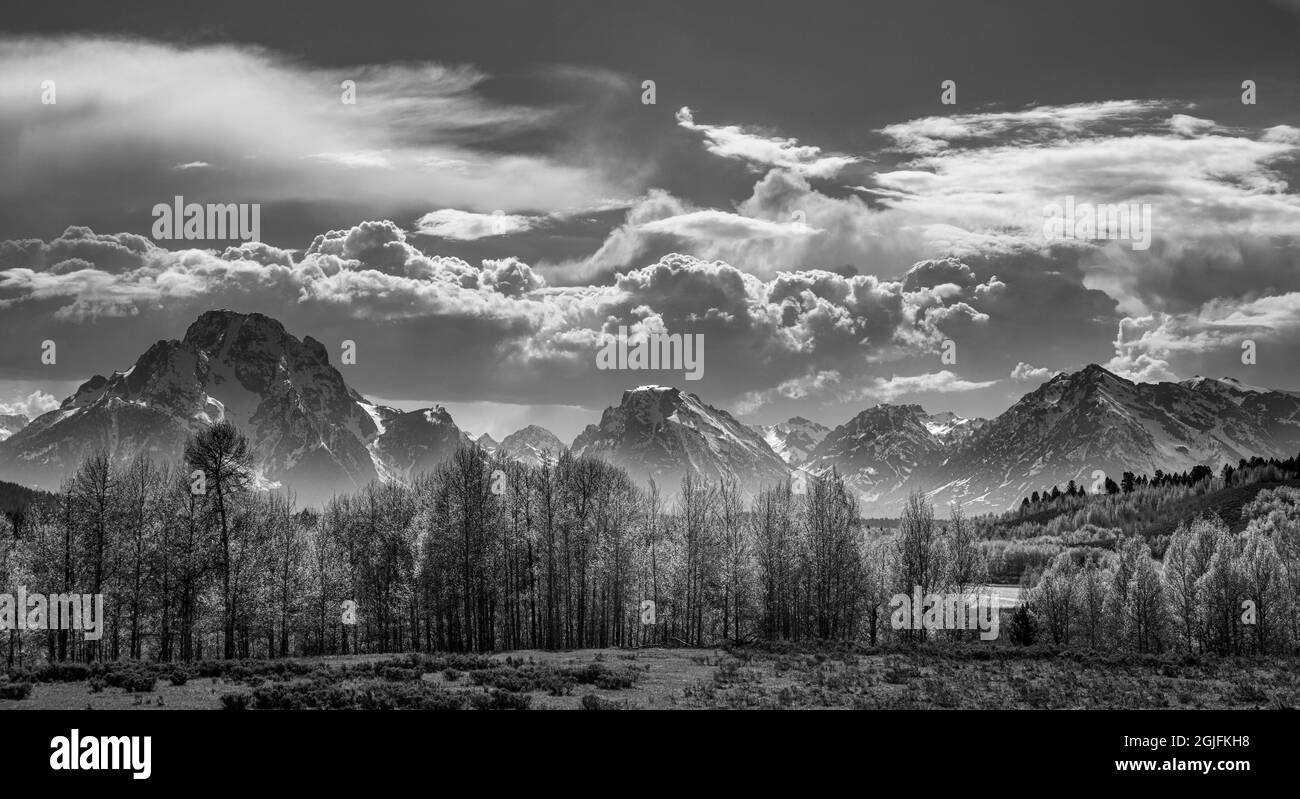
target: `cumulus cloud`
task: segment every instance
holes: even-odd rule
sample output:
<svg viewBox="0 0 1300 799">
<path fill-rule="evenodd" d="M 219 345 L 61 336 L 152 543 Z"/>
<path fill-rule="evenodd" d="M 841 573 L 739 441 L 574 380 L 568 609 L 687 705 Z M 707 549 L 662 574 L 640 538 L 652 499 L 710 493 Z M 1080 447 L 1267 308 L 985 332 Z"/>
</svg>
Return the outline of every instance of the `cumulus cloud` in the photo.
<svg viewBox="0 0 1300 799">
<path fill-rule="evenodd" d="M 1220 299 L 1205 303 L 1196 313 L 1172 314 L 1158 312 L 1139 317 L 1126 317 L 1120 321 L 1114 343 L 1115 354 L 1106 367 L 1130 379 L 1151 382 L 1176 379 L 1190 374 L 1211 372 L 1207 364 L 1241 364 L 1242 345 L 1251 341 L 1256 349 L 1256 359 L 1262 363 L 1281 357 L 1288 366 L 1292 361 L 1291 355 L 1300 344 L 1300 291 L 1248 300 Z"/>
<path fill-rule="evenodd" d="M 124 238 L 73 228 L 52 242 L 30 241 L 0 245 L 6 268 L 0 270 L 0 331 L 45 336 L 51 324 L 109 325 L 127 315 L 168 338 L 192 316 L 211 306 L 262 310 L 283 319 L 290 329 L 322 337 L 332 330 L 351 330 L 340 337 L 369 341 L 370 359 L 359 358 L 358 369 L 380 383 L 373 390 L 385 396 L 403 396 L 396 384 L 439 385 L 439 393 L 507 401 L 536 400 L 535 391 L 553 401 L 575 402 L 590 395 L 590 381 L 622 382 L 624 376 L 596 373 L 594 355 L 600 341 L 621 326 L 705 335 L 712 398 L 720 402 L 777 387 L 774 396 L 795 399 L 815 395 L 837 380 L 861 381 L 873 364 L 937 351 L 950 326 L 981 317 L 968 303 L 980 302 L 989 284 L 958 263 L 939 285 L 905 287 L 903 282 L 815 269 L 786 272 L 765 280 L 727 263 L 674 254 L 617 274 L 606 284 L 554 285 L 521 258 L 485 259 L 476 264 L 457 258 L 425 254 L 390 220 L 375 220 L 318 235 L 300 255 L 255 242 L 223 250 L 170 250 Z M 431 375 L 412 375 L 409 368 L 380 371 L 376 352 L 388 353 L 395 363 L 433 362 Z M 100 269 L 87 246 L 93 243 L 115 266 Z M 56 258 L 64 270 L 42 268 Z M 78 246 L 82 259 L 63 258 Z M 917 268 L 938 278 L 937 266 Z M 451 384 L 438 379 L 444 373 L 458 376 Z M 58 335 L 85 339 L 64 329 Z"/>
<path fill-rule="evenodd" d="M 770 169 L 733 209 L 708 209 L 658 190 L 643 197 L 591 257 L 541 268 L 584 281 L 675 250 L 736 264 L 765 278 L 790 269 L 850 267 L 892 275 L 919 261 L 939 258 L 990 259 L 994 273 L 1003 278 L 997 259 L 1020 259 L 1029 251 L 1066 266 L 1073 281 L 1081 268 L 1084 288 L 1108 295 L 1125 313 L 1184 312 L 1216 296 L 1242 296 L 1265 290 L 1300 290 L 1300 276 L 1290 255 L 1300 222 L 1300 196 L 1291 190 L 1287 171 L 1300 153 L 1295 128 L 1225 129 L 1188 114 L 1171 113 L 1174 102 L 1133 100 L 926 118 L 884 128 L 907 160 L 877 171 L 856 194 L 829 193 L 811 185 L 805 172 L 793 166 Z M 1135 252 L 1125 241 L 1053 240 L 1044 234 L 1045 208 L 1069 197 L 1081 204 L 1134 203 L 1150 205 L 1154 240 L 1149 250 Z M 685 113 L 682 124 L 701 127 Z"/>
<path fill-rule="evenodd" d="M 13 415 L 20 414 L 25 416 L 30 420 L 34 419 L 44 413 L 59 407 L 59 400 L 50 394 L 37 390 L 14 402 L 6 403 L 0 401 L 0 415 Z"/>
<path fill-rule="evenodd" d="M 1046 367 L 1038 367 L 1021 361 L 1011 370 L 1010 378 L 1018 382 L 1044 382 L 1060 374 L 1061 370 L 1053 370 Z"/>
<path fill-rule="evenodd" d="M 1178 134 L 1186 136 L 1194 136 L 1213 129 L 1217 126 L 1214 121 L 1183 114 L 1174 114 L 1169 121 L 1170 128 Z"/>
<path fill-rule="evenodd" d="M 547 111 L 488 103 L 476 90 L 484 76 L 472 70 L 425 65 L 375 73 L 361 96 L 398 113 L 401 137 L 354 136 L 340 109 L 304 111 L 325 122 L 290 159 L 276 146 L 253 158 L 237 146 L 165 154 L 167 168 L 200 157 L 222 168 L 184 170 L 186 174 L 303 167 L 316 188 L 345 195 L 377 173 L 379 190 L 402 183 L 412 163 L 484 189 L 484 196 L 458 196 L 441 184 L 408 234 L 392 216 L 302 237 L 302 251 L 249 242 L 222 250 L 167 250 L 142 237 L 71 227 L 55 239 L 0 242 L 0 336 L 48 335 L 51 326 L 96 325 L 96 354 L 106 356 L 112 335 L 131 329 L 169 338 L 208 306 L 259 310 L 281 318 L 296 332 L 366 343 L 350 380 L 383 396 L 581 404 L 622 387 L 628 376 L 593 372 L 595 347 L 618 326 L 706 334 L 707 372 L 701 390 L 713 402 L 753 411 L 798 403 L 884 401 L 929 392 L 957 396 L 1050 377 L 1040 364 L 1104 361 L 1126 375 L 1162 380 L 1207 363 L 1223 363 L 1248 336 L 1284 351 L 1293 338 L 1300 273 L 1293 266 L 1300 201 L 1288 180 L 1300 143 L 1300 130 L 1285 125 L 1261 130 L 1219 126 L 1167 101 L 1124 101 L 926 118 L 884 128 L 899 159 L 869 177 L 849 168 L 868 158 L 833 153 L 744 127 L 703 125 L 687 107 L 676 122 L 701 137 L 710 153 L 754 166 L 759 172 L 747 196 L 712 206 L 662 189 L 641 190 L 594 250 L 551 260 L 469 246 L 441 256 L 432 250 L 510 233 L 567 233 L 565 214 L 622 194 L 589 169 L 544 155 L 510 156 L 479 148 L 470 131 L 530 130 L 550 124 Z M 1042 234 L 1043 205 L 1068 195 L 1082 202 L 1150 202 L 1156 228 L 1151 250 L 1139 253 L 1113 242 L 1047 241 Z M 331 80 L 340 76 L 271 63 L 274 80 Z M 936 370 L 943 342 L 955 342 L 963 376 Z M 448 116 L 432 122 L 410 99 L 431 95 Z M 851 171 L 862 191 L 825 185 Z M 427 137 L 405 123 L 407 113 L 432 125 Z M 212 61 L 267 57 L 236 50 Z M 487 213 L 506 196 L 519 200 L 500 214 Z M 163 118 L 168 135 L 189 117 Z M 552 167 L 576 181 L 546 181 Z M 512 156 L 526 159 L 506 179 Z"/>
</svg>

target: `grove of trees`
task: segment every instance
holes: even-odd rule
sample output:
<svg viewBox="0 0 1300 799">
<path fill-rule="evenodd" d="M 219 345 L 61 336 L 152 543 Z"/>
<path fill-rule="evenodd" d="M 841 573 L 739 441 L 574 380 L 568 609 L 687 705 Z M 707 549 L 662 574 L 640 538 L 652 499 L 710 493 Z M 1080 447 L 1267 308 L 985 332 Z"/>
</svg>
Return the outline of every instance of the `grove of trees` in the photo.
<svg viewBox="0 0 1300 799">
<path fill-rule="evenodd" d="M 895 593 L 966 593 L 988 582 L 989 565 L 975 526 L 956 507 L 948 520 L 938 520 L 923 494 L 912 495 L 896 528 L 873 531 L 862 522 L 853 494 L 835 472 L 805 480 L 803 492 L 787 481 L 750 495 L 729 479 L 712 482 L 688 475 L 676 486 L 637 485 L 620 467 L 563 451 L 553 462 L 527 466 L 469 445 L 409 484 L 373 482 L 320 508 L 298 508 L 292 495 L 266 485 L 253 464 L 247 440 L 230 424 L 217 423 L 192 436 L 179 463 L 116 462 L 105 452 L 89 456 L 53 497 L 28 507 L 16 523 L 0 514 L 0 585 L 50 593 L 104 593 L 107 624 L 102 641 L 88 641 L 76 630 L 7 631 L 7 662 L 142 658 L 162 661 L 408 651 L 468 651 L 662 645 L 708 645 L 756 640 L 849 640 L 872 644 L 925 634 L 890 628 L 889 600 Z M 1119 646 L 1146 651 L 1170 647 L 1221 652 L 1277 651 L 1300 642 L 1300 492 L 1262 492 L 1250 508 L 1256 521 L 1237 537 L 1213 519 L 1185 526 L 1174 535 L 1163 564 L 1153 559 L 1140 536 L 1118 537 L 1110 550 L 1069 549 L 1031 580 L 1027 599 L 1044 637 L 1064 645 Z M 1253 600 L 1258 623 L 1246 627 L 1237 622 L 1244 599 Z"/>
</svg>

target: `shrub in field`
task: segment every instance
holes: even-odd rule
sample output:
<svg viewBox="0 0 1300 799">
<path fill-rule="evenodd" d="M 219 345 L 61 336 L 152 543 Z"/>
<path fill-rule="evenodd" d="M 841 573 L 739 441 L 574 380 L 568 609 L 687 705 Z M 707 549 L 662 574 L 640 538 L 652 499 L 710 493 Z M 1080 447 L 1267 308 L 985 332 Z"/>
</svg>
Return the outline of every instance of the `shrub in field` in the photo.
<svg viewBox="0 0 1300 799">
<path fill-rule="evenodd" d="M 737 660 L 727 660 L 719 664 L 713 675 L 714 683 L 720 686 L 743 685 L 758 682 L 759 678 L 757 670 L 741 667 L 741 662 Z M 631 687 L 631 683 L 621 687 Z M 600 686 L 598 680 L 598 687 L 606 687 Z"/>
<path fill-rule="evenodd" d="M 1037 625 L 1032 614 L 1025 604 L 1018 606 L 1012 616 L 1009 632 L 1009 637 L 1013 643 L 1023 646 L 1033 645 L 1037 639 Z"/>
<path fill-rule="evenodd" d="M 900 685 L 907 684 L 921 676 L 921 670 L 914 664 L 897 657 L 888 657 L 885 662 L 885 669 L 883 677 L 886 683 Z"/>
<path fill-rule="evenodd" d="M 400 682 L 420 680 L 424 672 L 422 668 L 406 668 L 399 666 L 382 665 L 376 668 L 376 675 L 381 678 L 392 681 Z"/>
<path fill-rule="evenodd" d="M 5 676 L 11 682 L 33 682 L 37 681 L 37 676 L 35 670 L 28 668 L 20 668 L 18 669 L 10 669 Z"/>
<path fill-rule="evenodd" d="M 35 671 L 34 678 L 37 682 L 77 682 L 87 680 L 91 673 L 91 669 L 88 665 L 80 663 L 47 663 Z"/>
<path fill-rule="evenodd" d="M 131 670 L 123 673 L 119 685 L 124 691 L 134 693 L 144 693 L 153 691 L 157 680 L 156 676 L 143 670 Z"/>
<path fill-rule="evenodd" d="M 513 665 L 498 663 L 487 669 L 476 669 L 469 674 L 474 684 L 496 688 L 515 693 L 524 693 L 543 690 L 554 696 L 569 695 L 575 685 L 582 684 L 613 690 L 632 687 L 639 676 L 633 667 L 610 667 L 598 662 L 581 666 L 553 666 L 519 661 Z"/>
<path fill-rule="evenodd" d="M 248 705 L 255 709 L 298 709 L 427 710 L 460 709 L 469 702 L 466 694 L 454 693 L 422 681 L 406 682 L 373 681 L 352 686 L 321 683 L 273 683 L 255 690 Z M 483 702 L 488 705 L 504 706 L 509 700 L 494 700 L 493 695 L 485 693 Z"/>
<path fill-rule="evenodd" d="M 583 710 L 625 710 L 630 709 L 630 703 L 626 700 L 620 701 L 608 700 L 594 694 L 585 694 L 581 701 L 581 706 Z"/>
<path fill-rule="evenodd" d="M 632 688 L 636 680 L 636 674 L 629 672 L 610 672 L 604 674 L 598 675 L 595 681 L 595 687 L 608 690 L 615 690 Z"/>
<path fill-rule="evenodd" d="M 472 709 L 481 710 L 525 710 L 529 709 L 532 697 L 495 689 L 490 692 L 469 694 L 469 705 Z"/>
<path fill-rule="evenodd" d="M 610 667 L 596 662 L 580 668 L 567 670 L 578 683 L 585 684 L 594 684 L 598 687 L 615 689 L 620 688 L 629 688 L 635 683 L 639 675 L 634 667 Z"/>
<path fill-rule="evenodd" d="M 243 710 L 247 709 L 250 698 L 248 694 L 240 693 L 229 693 L 221 695 L 221 703 L 224 710 Z"/>
<path fill-rule="evenodd" d="M 783 687 L 777 696 L 778 702 L 781 707 L 795 707 L 803 704 L 806 700 L 806 693 L 800 686 L 794 685 Z"/>
<path fill-rule="evenodd" d="M 172 685 L 177 686 L 184 686 L 188 681 L 189 675 L 184 669 L 178 669 L 169 674 L 169 679 Z"/>
<path fill-rule="evenodd" d="M 1269 695 L 1259 683 L 1245 675 L 1234 680 L 1233 693 L 1229 700 L 1236 703 L 1252 705 L 1268 702 Z"/>
<path fill-rule="evenodd" d="M 0 683 L 0 699 L 9 700 L 20 700 L 27 699 L 31 694 L 33 687 L 32 682 L 7 682 L 5 683 Z"/>
</svg>

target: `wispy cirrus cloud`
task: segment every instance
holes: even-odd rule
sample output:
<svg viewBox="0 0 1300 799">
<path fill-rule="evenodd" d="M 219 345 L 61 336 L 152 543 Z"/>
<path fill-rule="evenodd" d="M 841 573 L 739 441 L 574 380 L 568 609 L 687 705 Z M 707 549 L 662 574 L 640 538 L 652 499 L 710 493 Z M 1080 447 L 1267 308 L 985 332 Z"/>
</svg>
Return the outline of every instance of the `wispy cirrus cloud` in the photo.
<svg viewBox="0 0 1300 799">
<path fill-rule="evenodd" d="M 702 209 L 641 223 L 638 228 L 642 233 L 672 235 L 684 238 L 715 241 L 720 239 L 741 240 L 809 236 L 823 232 L 800 221 L 782 222 L 712 209 Z"/>
<path fill-rule="evenodd" d="M 797 139 L 768 135 L 748 130 L 736 125 L 719 126 L 697 123 L 693 110 L 684 106 L 675 114 L 680 127 L 703 134 L 708 151 L 722 157 L 741 160 L 760 168 L 776 168 L 787 169 L 806 177 L 827 179 L 835 177 L 848 168 L 863 161 L 862 157 L 828 152 L 815 145 L 800 145 Z"/>
<path fill-rule="evenodd" d="M 366 203 L 377 211 L 399 207 L 454 207 L 480 211 L 587 207 L 602 198 L 626 194 L 624 180 L 563 152 L 564 123 L 557 107 L 506 103 L 489 98 L 481 89 L 490 76 L 475 66 L 425 62 L 319 67 L 252 45 L 183 45 L 107 36 L 4 36 L 0 37 L 0 101 L 7 110 L 0 120 L 0 196 L 9 201 L 36 193 L 60 206 L 71 220 L 109 204 L 153 205 L 159 182 L 166 186 L 177 173 L 187 175 L 184 190 L 255 202 Z M 555 144 L 505 147 L 502 142 L 545 132 Z M 57 104 L 43 105 L 37 90 L 46 79 L 58 85 Z M 343 81 L 355 84 L 355 103 L 344 102 Z"/>
<path fill-rule="evenodd" d="M 1055 106 L 1037 106 L 1015 110 L 982 112 L 918 118 L 885 126 L 880 132 L 892 139 L 900 152 L 917 155 L 932 155 L 951 148 L 983 145 L 988 143 L 1029 145 L 1069 137 L 1104 135 L 1109 132 L 1121 132 L 1148 124 L 1152 114 L 1173 107 L 1171 102 L 1155 100 L 1116 100 Z"/>
<path fill-rule="evenodd" d="M 909 395 L 935 393 L 943 394 L 972 391 L 988 388 L 996 384 L 998 380 L 976 381 L 963 378 L 948 370 L 910 375 L 895 375 L 888 378 L 876 377 L 864 386 L 854 389 L 852 393 L 859 398 L 870 399 L 881 402 L 890 402 L 900 397 Z"/>
</svg>

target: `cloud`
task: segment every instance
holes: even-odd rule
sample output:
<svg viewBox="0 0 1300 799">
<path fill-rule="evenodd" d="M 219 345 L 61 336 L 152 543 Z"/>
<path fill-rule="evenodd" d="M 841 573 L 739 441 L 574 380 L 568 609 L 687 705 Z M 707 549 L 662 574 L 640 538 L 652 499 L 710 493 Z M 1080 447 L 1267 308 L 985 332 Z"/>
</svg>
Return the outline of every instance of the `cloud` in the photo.
<svg viewBox="0 0 1300 799">
<path fill-rule="evenodd" d="M 737 401 L 736 406 L 737 412 L 741 414 L 749 414 L 770 403 L 777 397 L 796 400 L 812 397 L 824 397 L 841 382 L 841 373 L 836 370 L 824 370 L 783 381 L 773 388 L 748 392 Z"/>
<path fill-rule="evenodd" d="M 530 230 L 542 222 L 542 217 L 512 214 L 506 214 L 502 211 L 486 214 L 470 212 L 454 209 L 443 209 L 422 215 L 416 222 L 416 233 L 454 240 L 467 241 L 488 237 L 510 235 Z"/>
<path fill-rule="evenodd" d="M 10 202 L 36 193 L 63 208 L 65 220 L 98 211 L 110 203 L 151 207 L 159 188 L 185 176 L 187 193 L 215 195 L 225 201 L 365 204 L 375 212 L 410 207 L 449 207 L 480 211 L 585 207 L 601 198 L 627 195 L 627 178 L 598 169 L 593 153 L 570 147 L 560 107 L 511 104 L 489 99 L 480 89 L 489 76 L 475 67 L 429 62 L 319 67 L 258 47 L 226 44 L 175 45 L 139 39 L 80 36 L 0 36 L 0 103 L 8 110 L 0 120 L 0 199 Z M 58 103 L 46 106 L 36 101 L 30 87 L 57 76 Z M 343 103 L 341 84 L 348 79 L 356 84 L 355 104 Z M 518 143 L 527 140 L 549 143 L 526 149 Z M 222 163 L 220 171 L 199 166 Z"/>
<path fill-rule="evenodd" d="M 32 392 L 25 397 L 11 403 L 0 402 L 0 414 L 5 415 L 21 414 L 32 420 L 44 413 L 59 407 L 59 399 L 49 394 L 38 390 Z"/>
<path fill-rule="evenodd" d="M 1179 375 L 1211 372 L 1207 364 L 1241 364 L 1242 345 L 1250 341 L 1263 353 L 1256 356 L 1262 364 L 1283 357 L 1282 372 L 1293 362 L 1290 356 L 1300 345 L 1300 291 L 1248 300 L 1218 299 L 1205 303 L 1196 313 L 1174 314 L 1158 312 L 1138 317 L 1126 317 L 1120 321 L 1114 343 L 1115 354 L 1106 367 L 1130 379 L 1148 382 L 1178 379 Z M 1269 372 L 1276 374 L 1277 364 Z"/>
<path fill-rule="evenodd" d="M 918 155 L 933 155 L 957 146 L 978 146 L 990 143 L 1028 145 L 1082 135 L 1096 135 L 1095 129 L 1103 123 L 1116 126 L 1139 121 L 1152 112 L 1162 110 L 1168 106 L 1167 102 L 1143 100 L 1118 100 L 1057 106 L 1038 106 L 1011 111 L 974 113 L 919 118 L 886 126 L 880 132 L 893 140 L 898 151 Z"/>
<path fill-rule="evenodd" d="M 946 369 L 938 372 L 904 376 L 896 375 L 888 379 L 876 377 L 869 384 L 854 391 L 857 396 L 864 398 L 870 398 L 880 402 L 890 402 L 902 396 L 925 393 L 947 393 L 972 391 L 987 388 L 997 384 L 997 380 L 979 381 L 966 380 Z"/>
<path fill-rule="evenodd" d="M 889 378 L 860 376 L 848 381 L 837 369 L 813 372 L 785 381 L 770 389 L 748 392 L 736 402 L 738 413 L 748 414 L 779 399 L 798 400 L 810 398 L 837 403 L 860 403 L 865 400 L 880 403 L 891 403 L 900 398 L 923 394 L 949 394 L 976 391 L 989 388 L 997 384 L 998 380 L 976 381 L 962 378 L 948 370 L 904 376 L 896 375 Z"/>
<path fill-rule="evenodd" d="M 1010 378 L 1018 382 L 1042 382 L 1061 374 L 1061 370 L 1053 370 L 1046 367 L 1038 367 L 1021 361 L 1011 370 Z"/>
<path fill-rule="evenodd" d="M 719 126 L 696 123 L 692 109 L 684 106 L 676 114 L 677 124 L 686 129 L 703 134 L 708 151 L 720 157 L 745 161 L 757 167 L 786 169 L 806 177 L 830 179 L 863 160 L 859 157 L 825 152 L 817 146 L 799 144 L 797 139 L 768 136 L 746 130 L 738 126 Z"/>
<path fill-rule="evenodd" d="M 666 234 L 688 239 L 716 240 L 727 239 L 746 241 L 756 238 L 773 238 L 814 235 L 823 232 L 800 221 L 780 222 L 709 209 L 689 212 L 641 223 L 638 227 L 640 232 L 654 234 Z"/>
<path fill-rule="evenodd" d="M 1244 136 L 1183 136 L 1167 133 L 1068 139 L 1029 146 L 1005 144 L 926 155 L 905 168 L 873 175 L 876 184 L 897 194 L 880 200 L 881 204 L 917 222 L 943 222 L 974 231 L 1001 229 L 1016 231 L 1024 240 L 1044 243 L 1044 207 L 1073 196 L 1077 203 L 1149 203 L 1153 208 L 1153 226 L 1157 239 L 1204 238 L 1215 235 L 1291 235 L 1300 221 L 1300 197 L 1290 192 L 1286 179 L 1275 169 L 1278 160 L 1295 153 L 1295 145 Z M 1104 247 L 1081 242 L 1081 246 Z"/>
<path fill-rule="evenodd" d="M 200 311 L 213 306 L 257 310 L 280 317 L 296 333 L 358 340 L 366 346 L 348 380 L 384 396 L 581 405 L 622 389 L 628 375 L 593 371 L 596 343 L 619 326 L 706 334 L 705 394 L 712 402 L 775 413 L 783 406 L 884 400 L 928 392 L 977 397 L 979 389 L 1043 379 L 1045 363 L 1110 362 L 1114 370 L 1155 380 L 1237 358 L 1247 330 L 1271 347 L 1270 364 L 1296 339 L 1289 297 L 1300 293 L 1294 258 L 1300 201 L 1289 183 L 1300 135 L 1287 125 L 1260 130 L 1212 126 L 1165 101 L 1126 101 L 917 120 L 892 129 L 898 162 L 862 177 L 861 193 L 816 182 L 827 152 L 745 129 L 701 125 L 687 109 L 678 124 L 703 136 L 709 151 L 762 169 L 747 196 L 712 207 L 662 189 L 641 190 L 590 255 L 574 249 L 553 261 L 457 243 L 480 241 L 500 229 L 562 239 L 572 230 L 574 207 L 591 208 L 622 192 L 598 193 L 599 176 L 584 167 L 577 173 L 586 205 L 547 200 L 487 213 L 499 204 L 435 200 L 407 233 L 392 215 L 301 238 L 301 251 L 252 242 L 218 251 L 165 249 L 140 236 L 71 227 L 55 239 L 0 242 L 0 337 L 10 340 L 94 325 L 96 333 L 78 356 L 91 361 L 142 351 L 154 338 L 175 336 Z M 329 121 L 295 156 L 262 162 L 323 170 L 321 184 L 345 196 L 371 172 L 401 182 L 410 158 L 476 184 L 475 169 L 503 167 L 509 157 L 474 140 L 478 113 L 491 133 L 549 125 L 545 109 L 516 109 L 481 99 L 477 72 L 437 72 L 452 113 L 426 138 L 401 123 L 403 137 L 326 137 L 347 122 Z M 1150 250 L 1139 253 L 1111 242 L 1047 241 L 1042 235 L 1042 206 L 1067 194 L 1082 202 L 1150 202 L 1157 230 Z M 201 156 L 223 168 L 188 172 L 221 174 L 260 159 L 193 149 L 167 156 L 166 167 Z M 399 71 L 359 85 L 374 97 L 428 92 Z M 943 342 L 955 342 L 963 378 L 946 371 L 881 378 L 882 368 L 919 372 L 937 368 Z M 33 376 L 29 360 L 0 352 L 0 366 Z M 517 196 L 494 171 L 494 197 Z"/>
<path fill-rule="evenodd" d="M 1206 132 L 1216 127 L 1216 122 L 1182 114 L 1174 114 L 1169 121 L 1170 128 L 1178 134 L 1186 136 L 1195 136 Z"/>
<path fill-rule="evenodd" d="M 937 350 L 951 326 L 972 323 L 979 315 L 967 302 L 978 302 L 990 284 L 973 277 L 963 283 L 905 290 L 902 282 L 820 270 L 800 270 L 762 279 L 727 263 L 674 254 L 614 275 L 609 283 L 559 286 L 519 258 L 486 259 L 474 264 L 459 258 L 429 255 L 416 248 L 392 220 L 375 220 L 318 235 L 300 255 L 259 243 L 223 250 L 169 250 L 125 236 L 104 235 L 76 227 L 51 242 L 30 241 L 0 244 L 1 335 L 53 337 L 108 347 L 109 333 L 92 335 L 69 327 L 93 325 L 109 330 L 123 317 L 150 337 L 173 337 L 201 311 L 215 306 L 260 311 L 281 318 L 292 331 L 364 341 L 371 356 L 357 359 L 362 384 L 384 396 L 407 396 L 418 387 L 443 399 L 574 403 L 590 397 L 593 383 L 620 385 L 626 377 L 595 370 L 595 353 L 602 339 L 620 326 L 705 335 L 710 398 L 719 402 L 775 387 L 777 398 L 811 397 L 833 380 L 856 381 L 868 374 L 872 365 Z M 22 371 L 26 362 L 18 353 L 0 355 L 0 367 Z M 58 261 L 59 269 L 46 268 L 50 260 L 78 251 L 84 258 Z M 113 269 L 99 268 L 91 244 L 113 263 Z M 435 364 L 427 376 L 412 372 L 411 363 Z M 821 376 L 805 386 L 799 380 L 809 373 Z"/>
</svg>

